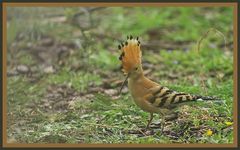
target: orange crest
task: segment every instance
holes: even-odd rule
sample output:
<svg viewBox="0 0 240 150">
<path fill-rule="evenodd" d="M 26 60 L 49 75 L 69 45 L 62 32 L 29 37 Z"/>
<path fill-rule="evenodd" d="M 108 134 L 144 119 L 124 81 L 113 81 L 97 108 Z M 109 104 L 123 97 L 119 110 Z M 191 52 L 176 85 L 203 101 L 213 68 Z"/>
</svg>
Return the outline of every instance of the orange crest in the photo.
<svg viewBox="0 0 240 150">
<path fill-rule="evenodd" d="M 128 37 L 127 36 L 127 41 L 118 46 L 118 48 L 122 50 L 122 52 L 119 58 L 122 62 L 123 71 L 128 74 L 131 70 L 135 68 L 136 66 L 141 64 L 141 58 L 142 54 L 140 48 L 140 41 L 138 40 L 138 36 L 135 40 L 132 36 Z"/>
</svg>

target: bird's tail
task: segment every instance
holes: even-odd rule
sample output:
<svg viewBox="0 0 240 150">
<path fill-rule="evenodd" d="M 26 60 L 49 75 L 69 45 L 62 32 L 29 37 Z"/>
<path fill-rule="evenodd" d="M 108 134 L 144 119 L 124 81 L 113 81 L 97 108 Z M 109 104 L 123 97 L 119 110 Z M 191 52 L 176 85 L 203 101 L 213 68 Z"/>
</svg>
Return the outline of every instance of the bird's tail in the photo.
<svg viewBox="0 0 240 150">
<path fill-rule="evenodd" d="M 206 96 L 196 95 L 192 95 L 193 99 L 196 100 L 221 100 L 219 98 L 210 96 Z"/>
<path fill-rule="evenodd" d="M 214 101 L 219 102 L 223 101 L 221 99 L 217 97 L 206 96 L 196 95 L 184 94 L 180 95 L 180 94 L 174 98 L 176 99 L 172 101 L 171 104 L 177 104 L 189 102 L 196 101 Z"/>
</svg>

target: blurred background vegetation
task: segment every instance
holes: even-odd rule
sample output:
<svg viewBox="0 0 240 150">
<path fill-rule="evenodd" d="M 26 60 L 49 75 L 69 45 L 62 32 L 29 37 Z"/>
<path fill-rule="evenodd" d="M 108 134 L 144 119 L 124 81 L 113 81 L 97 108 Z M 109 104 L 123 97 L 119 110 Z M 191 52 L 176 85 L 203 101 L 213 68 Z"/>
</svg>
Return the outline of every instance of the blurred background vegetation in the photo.
<svg viewBox="0 0 240 150">
<path fill-rule="evenodd" d="M 233 143 L 232 113 L 233 87 L 233 9 L 229 7 L 7 7 L 7 89 L 8 115 L 7 126 L 8 142 L 13 143 Z M 159 131 L 160 121 L 156 115 L 149 131 L 145 132 L 140 131 L 145 127 L 149 114 L 142 111 L 133 103 L 126 86 L 123 90 L 122 96 L 117 93 L 124 78 L 118 58 L 120 53 L 116 46 L 125 40 L 127 35 L 139 36 L 143 53 L 143 63 L 144 73 L 153 80 L 174 90 L 198 94 L 217 96 L 223 99 L 222 105 L 211 103 L 197 103 L 179 108 L 180 115 L 178 119 L 168 122 L 163 134 Z M 215 28 L 225 36 L 226 42 L 220 34 L 212 31 L 201 43 L 200 51 L 196 51 L 197 41 L 211 28 Z M 210 130 L 212 134 L 206 134 Z"/>
</svg>

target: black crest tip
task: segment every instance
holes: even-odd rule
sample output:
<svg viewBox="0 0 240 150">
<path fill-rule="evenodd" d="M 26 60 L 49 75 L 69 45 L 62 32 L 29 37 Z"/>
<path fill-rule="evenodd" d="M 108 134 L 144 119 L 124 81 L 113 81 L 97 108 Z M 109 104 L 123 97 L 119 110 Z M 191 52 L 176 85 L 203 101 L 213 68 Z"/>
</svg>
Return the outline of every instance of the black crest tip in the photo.
<svg viewBox="0 0 240 150">
<path fill-rule="evenodd" d="M 134 36 L 130 35 L 130 40 L 134 38 L 132 37 Z"/>
<path fill-rule="evenodd" d="M 118 49 L 121 49 L 121 45 L 118 45 Z"/>
<path fill-rule="evenodd" d="M 122 53 L 119 57 L 119 60 L 122 60 L 122 56 L 123 58 L 125 54 L 123 51 Z"/>
<path fill-rule="evenodd" d="M 122 56 L 123 55 L 119 56 L 119 60 L 121 61 L 122 60 Z"/>
</svg>

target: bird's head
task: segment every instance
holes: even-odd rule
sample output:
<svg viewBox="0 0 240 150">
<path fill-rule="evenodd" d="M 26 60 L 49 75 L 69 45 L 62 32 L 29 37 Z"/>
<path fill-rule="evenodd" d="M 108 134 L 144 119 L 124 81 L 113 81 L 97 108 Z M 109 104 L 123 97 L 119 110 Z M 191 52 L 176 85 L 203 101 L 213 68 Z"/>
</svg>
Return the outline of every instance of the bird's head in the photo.
<svg viewBox="0 0 240 150">
<path fill-rule="evenodd" d="M 125 79 L 124 83 L 127 81 L 128 77 L 135 78 L 136 78 L 141 75 L 142 75 L 142 67 L 141 60 L 142 54 L 140 48 L 140 42 L 138 38 L 133 38 L 132 36 L 128 36 L 126 41 L 125 42 L 120 44 L 118 47 L 122 52 L 119 58 L 119 59 L 122 63 L 122 71 L 123 71 L 125 75 L 127 75 L 126 79 Z"/>
</svg>

